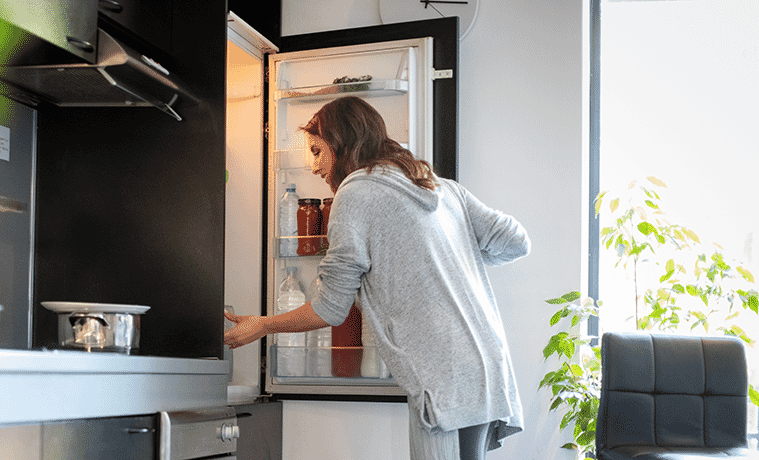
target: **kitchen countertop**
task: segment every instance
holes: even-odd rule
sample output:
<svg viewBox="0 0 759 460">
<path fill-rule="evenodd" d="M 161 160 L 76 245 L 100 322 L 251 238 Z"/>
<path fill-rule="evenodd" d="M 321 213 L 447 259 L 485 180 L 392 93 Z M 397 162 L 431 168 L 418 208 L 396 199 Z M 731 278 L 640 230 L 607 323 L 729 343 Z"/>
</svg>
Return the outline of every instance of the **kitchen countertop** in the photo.
<svg viewBox="0 0 759 460">
<path fill-rule="evenodd" d="M 133 356 L 110 353 L 90 353 L 79 351 L 52 350 L 48 351 L 0 350 L 0 425 L 57 420 L 146 414 L 164 411 L 177 411 L 226 405 L 229 363 L 221 360 Z"/>
</svg>

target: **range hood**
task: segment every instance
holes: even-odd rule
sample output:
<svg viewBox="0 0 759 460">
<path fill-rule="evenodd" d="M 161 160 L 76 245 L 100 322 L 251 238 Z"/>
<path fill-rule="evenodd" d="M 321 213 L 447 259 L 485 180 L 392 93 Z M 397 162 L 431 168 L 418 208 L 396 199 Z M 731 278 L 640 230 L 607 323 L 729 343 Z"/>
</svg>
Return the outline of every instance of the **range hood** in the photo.
<svg viewBox="0 0 759 460">
<path fill-rule="evenodd" d="M 98 29 L 98 55 L 96 64 L 83 63 L 52 65 L 12 66 L 0 68 L 0 78 L 15 87 L 0 84 L 0 94 L 27 104 L 44 101 L 62 107 L 130 107 L 153 106 L 181 121 L 181 118 L 174 108 L 198 104 L 199 100 L 188 90 L 185 84 L 158 63 L 117 41 L 102 29 Z"/>
</svg>

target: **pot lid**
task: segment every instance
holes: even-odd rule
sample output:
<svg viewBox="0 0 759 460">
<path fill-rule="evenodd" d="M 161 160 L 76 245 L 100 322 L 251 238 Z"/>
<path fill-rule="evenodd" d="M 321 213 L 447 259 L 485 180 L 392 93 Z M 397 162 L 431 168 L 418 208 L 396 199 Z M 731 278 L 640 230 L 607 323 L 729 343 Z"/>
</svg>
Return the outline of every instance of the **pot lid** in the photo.
<svg viewBox="0 0 759 460">
<path fill-rule="evenodd" d="M 93 303 L 47 301 L 40 303 L 46 308 L 57 313 L 85 312 L 88 313 L 112 313 L 135 314 L 142 314 L 151 308 L 147 306 L 115 304 Z"/>
</svg>

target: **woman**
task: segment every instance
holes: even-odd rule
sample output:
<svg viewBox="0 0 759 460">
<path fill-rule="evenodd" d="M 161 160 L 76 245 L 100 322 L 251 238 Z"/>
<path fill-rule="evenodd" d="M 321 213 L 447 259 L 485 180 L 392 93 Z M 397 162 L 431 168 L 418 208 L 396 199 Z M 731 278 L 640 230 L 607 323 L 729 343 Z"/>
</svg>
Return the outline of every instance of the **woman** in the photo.
<svg viewBox="0 0 759 460">
<path fill-rule="evenodd" d="M 435 176 L 429 164 L 416 158 L 388 136 L 382 116 L 366 102 L 356 97 L 343 97 L 323 106 L 304 127 L 313 159 L 312 172 L 323 177 L 335 193 L 327 236 L 331 246 L 319 266 L 319 291 L 313 300 L 289 313 L 268 317 L 228 315 L 238 325 L 225 333 L 225 344 L 236 348 L 272 333 L 306 331 L 343 323 L 358 292 L 363 315 L 376 337 L 379 352 L 399 386 L 409 394 L 411 460 L 485 459 L 485 452 L 500 446 L 500 439 L 522 430 L 522 411 L 500 316 L 484 265 L 500 265 L 527 255 L 531 245 L 523 227 L 513 218 L 486 207 L 456 182 Z"/>
</svg>

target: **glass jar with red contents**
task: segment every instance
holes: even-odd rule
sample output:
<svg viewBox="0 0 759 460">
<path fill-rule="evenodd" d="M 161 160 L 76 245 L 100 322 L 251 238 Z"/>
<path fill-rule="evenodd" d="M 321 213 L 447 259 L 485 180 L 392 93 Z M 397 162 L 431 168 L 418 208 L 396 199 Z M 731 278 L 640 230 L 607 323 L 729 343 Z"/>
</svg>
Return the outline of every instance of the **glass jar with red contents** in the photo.
<svg viewBox="0 0 759 460">
<path fill-rule="evenodd" d="M 298 232 L 298 243 L 297 254 L 301 256 L 315 255 L 319 252 L 321 238 L 317 237 L 322 234 L 321 227 L 322 220 L 320 206 L 321 200 L 312 198 L 298 199 L 299 207 L 297 212 Z M 314 238 L 301 238 L 305 236 L 314 236 Z"/>
<path fill-rule="evenodd" d="M 322 202 L 321 210 L 322 216 L 322 231 L 325 236 L 328 231 L 328 224 L 333 198 L 324 198 Z"/>
<path fill-rule="evenodd" d="M 346 320 L 339 326 L 332 326 L 332 375 L 336 377 L 361 377 L 361 366 L 363 354 L 362 341 L 362 318 L 361 313 L 356 304 L 352 305 Z"/>
<path fill-rule="evenodd" d="M 329 246 L 326 236 L 328 232 L 328 224 L 333 198 L 324 198 L 322 202 L 321 210 L 322 220 L 322 233 L 325 237 L 321 240 L 321 251 L 325 253 Z"/>
</svg>

